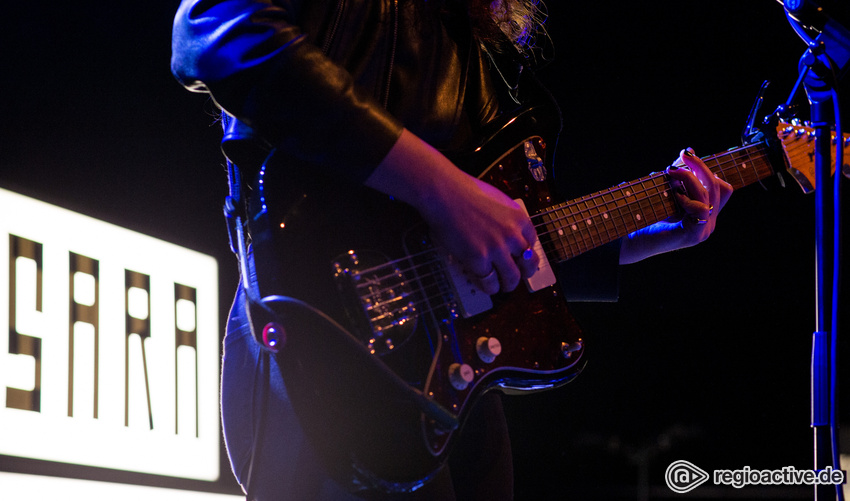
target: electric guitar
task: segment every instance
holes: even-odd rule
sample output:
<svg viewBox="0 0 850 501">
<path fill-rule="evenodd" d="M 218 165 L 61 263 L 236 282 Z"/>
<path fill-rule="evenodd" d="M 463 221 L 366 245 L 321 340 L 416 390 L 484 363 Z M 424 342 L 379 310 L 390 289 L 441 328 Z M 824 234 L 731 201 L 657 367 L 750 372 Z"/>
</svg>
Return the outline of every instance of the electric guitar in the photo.
<svg viewBox="0 0 850 501">
<path fill-rule="evenodd" d="M 458 430 L 475 401 L 486 391 L 527 392 L 556 387 L 574 378 L 584 366 L 585 339 L 560 292 L 555 265 L 678 213 L 667 174 L 659 172 L 569 201 L 560 200 L 550 187 L 552 150 L 559 128 L 559 116 L 549 108 L 530 108 L 502 121 L 473 153 L 453 160 L 523 204 L 540 237 L 534 249 L 541 258 L 540 271 L 512 292 L 489 296 L 477 290 L 450 256 L 430 244 L 427 230 L 412 209 L 367 189 L 297 178 L 272 162 L 259 173 L 252 201 L 251 237 L 263 307 L 249 306 L 258 340 L 276 352 L 285 383 L 300 423 L 333 477 L 354 489 L 412 490 L 426 482 L 446 460 Z M 813 137 L 803 125 L 778 124 L 776 149 L 761 141 L 702 159 L 715 174 L 737 189 L 767 179 L 784 166 L 807 192 L 814 189 Z"/>
</svg>

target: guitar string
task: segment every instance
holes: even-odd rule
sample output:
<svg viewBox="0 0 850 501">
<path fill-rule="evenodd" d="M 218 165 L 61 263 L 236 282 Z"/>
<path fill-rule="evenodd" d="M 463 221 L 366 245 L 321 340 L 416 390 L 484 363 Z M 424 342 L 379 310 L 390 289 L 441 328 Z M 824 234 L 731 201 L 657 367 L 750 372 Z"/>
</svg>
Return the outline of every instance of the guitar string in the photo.
<svg viewBox="0 0 850 501">
<path fill-rule="evenodd" d="M 621 185 L 614 189 L 608 190 L 602 192 L 565 203 L 538 214 L 541 217 L 555 212 L 563 212 L 581 204 L 589 205 L 586 209 L 572 210 L 563 216 L 545 222 L 535 226 L 537 228 L 570 219 L 575 219 L 574 223 L 588 219 L 585 215 L 594 211 L 604 215 L 603 209 L 616 210 L 628 209 L 631 213 L 633 207 L 639 206 L 649 198 L 662 194 L 667 189 L 660 189 L 664 185 L 656 184 L 659 178 L 666 176 L 666 173 L 657 173 L 641 179 Z M 706 159 L 710 162 L 717 162 L 712 172 L 728 179 L 735 176 L 729 176 L 727 171 L 734 170 L 739 173 L 742 180 L 742 186 L 750 184 L 763 178 L 759 171 L 765 172 L 757 162 L 765 159 L 767 155 L 759 155 L 753 163 L 749 150 L 743 150 L 744 154 L 733 160 L 717 160 L 713 158 Z M 650 191 L 661 190 L 649 197 L 637 198 L 633 201 L 622 204 L 618 204 L 626 197 L 615 197 L 617 192 L 625 193 L 630 188 L 634 189 L 637 185 L 642 187 L 651 182 L 655 184 L 627 196 L 636 196 Z M 746 173 L 747 180 L 740 173 L 741 169 L 737 167 L 747 162 L 740 162 L 745 155 L 757 168 Z M 618 219 L 613 221 L 603 222 L 604 230 L 610 234 L 610 225 L 614 224 L 615 230 L 619 230 Z M 605 195 L 613 195 L 615 198 L 609 202 L 604 201 Z M 594 203 L 591 208 L 589 204 L 603 198 L 603 204 Z M 765 162 L 764 166 L 768 166 L 766 177 L 773 172 Z M 542 233 L 546 235 L 559 232 L 555 230 Z M 586 244 L 586 241 L 581 234 L 582 240 L 576 243 Z M 588 228 L 581 227 L 583 232 L 589 233 Z M 732 168 L 727 167 L 729 163 L 733 164 Z M 589 235 L 592 243 L 593 236 Z M 599 235 L 598 228 L 595 234 Z"/>
<path fill-rule="evenodd" d="M 751 153 L 754 150 L 763 150 L 763 144 L 758 144 L 741 147 L 706 158 L 705 162 L 716 162 L 717 169 L 711 169 L 716 174 L 721 174 L 728 181 L 727 171 L 735 169 L 742 181 L 742 187 L 759 180 L 758 165 L 754 171 L 748 171 L 748 178 L 751 174 L 756 177 L 748 181 L 743 178 L 738 167 L 743 162 L 739 162 L 741 156 L 747 156 L 754 165 Z M 600 198 L 607 194 L 611 194 L 626 188 L 644 184 L 648 181 L 654 181 L 659 178 L 666 176 L 665 172 L 651 174 L 643 178 L 591 195 L 560 204 L 546 211 L 538 213 L 534 216 L 541 216 L 558 211 L 562 211 L 568 208 Z M 375 267 L 362 270 L 359 274 L 364 274 L 388 266 L 392 266 L 402 261 L 420 256 L 433 251 L 433 249 L 428 249 L 391 261 Z M 576 211 L 572 211 L 568 214 L 557 219 L 545 222 L 550 223 L 588 213 L 612 202 L 608 202 L 603 205 L 597 205 Z M 755 161 L 764 160 L 768 157 L 764 151 L 759 151 Z M 649 198 L 641 198 L 634 201 L 631 205 L 638 205 Z M 641 193 L 656 189 L 658 184 L 647 189 L 642 189 Z M 623 197 L 612 201 L 618 201 L 626 198 Z M 768 176 L 772 173 L 768 166 Z M 739 154 L 739 158 L 733 158 Z M 542 224 L 535 227 L 543 226 Z"/>
<path fill-rule="evenodd" d="M 373 285 L 373 281 L 381 282 L 395 276 L 407 274 L 421 267 L 431 265 L 439 262 L 438 257 L 433 249 L 427 249 L 418 253 L 381 264 L 373 267 L 358 271 L 354 274 L 358 277 L 354 279 L 361 282 L 356 284 L 356 288 L 361 289 Z M 411 267 L 405 268 L 398 268 L 397 266 L 400 262 L 414 259 L 428 254 L 429 252 L 434 254 L 430 260 L 418 263 Z M 381 272 L 386 274 L 364 280 L 362 282 L 360 278 L 367 274 L 375 273 L 376 272 Z M 386 289 L 377 289 L 380 291 Z"/>
<path fill-rule="evenodd" d="M 432 299 L 437 296 L 444 297 L 444 293 L 424 297 L 427 306 L 424 310 L 420 310 L 419 314 L 435 311 L 437 307 L 445 307 L 449 305 L 451 301 L 443 301 L 432 307 Z M 438 274 L 444 274 L 444 271 L 440 271 L 418 274 L 414 278 L 410 278 L 409 281 L 414 283 L 418 282 L 422 283 L 426 279 L 437 277 Z M 401 271 L 401 273 L 407 273 L 421 268 L 427 265 L 432 265 L 439 262 L 438 260 L 432 260 L 422 264 L 415 264 Z M 404 308 L 397 308 L 372 319 L 372 321 L 380 321 L 388 315 L 395 316 L 405 311 Z M 641 196 L 642 194 L 636 191 L 636 201 L 631 203 L 639 203 L 643 201 L 651 199 L 653 195 L 647 196 Z M 372 291 L 371 297 L 385 293 L 396 287 L 396 286 Z M 655 190 L 657 196 L 657 191 L 662 185 L 656 185 L 642 190 L 645 193 Z M 398 275 L 397 268 L 395 268 L 386 276 L 393 276 Z M 435 280 L 435 284 L 439 289 L 439 280 Z M 664 186 L 666 191 L 668 185 L 665 180 Z M 386 264 L 381 267 L 390 267 L 390 265 Z M 424 290 L 425 286 L 423 285 L 419 288 Z M 656 179 L 662 177 L 659 174 Z M 397 260 L 392 264 L 397 264 Z M 635 186 L 639 183 L 634 183 Z"/>
<path fill-rule="evenodd" d="M 615 187 L 557 205 L 543 212 L 537 214 L 543 215 L 583 203 L 597 200 L 607 195 L 619 192 L 623 192 L 629 188 L 633 188 L 651 181 L 655 181 L 659 178 L 666 176 L 665 172 L 653 174 L 628 183 L 624 183 Z M 717 163 L 721 168 L 711 172 L 718 174 L 722 174 L 727 180 L 729 177 L 726 171 L 731 170 L 741 164 L 733 159 Z M 756 177 L 749 182 L 745 181 L 743 185 L 749 184 L 758 180 L 759 175 L 754 173 Z M 594 208 L 610 205 L 610 201 L 601 205 L 597 204 Z M 583 209 L 572 214 L 578 214 L 582 212 L 587 212 L 592 209 Z M 733 167 L 723 167 L 723 165 L 727 165 L 731 163 Z M 624 198 L 620 198 L 612 201 L 618 201 Z M 654 185 L 651 189 L 661 185 Z M 712 161 L 712 159 L 707 160 Z"/>
<path fill-rule="evenodd" d="M 411 316 L 406 314 L 408 320 L 417 318 L 421 315 L 433 312 L 442 307 L 451 307 L 452 299 L 446 299 L 446 293 L 441 290 L 444 286 L 437 278 L 439 274 L 435 272 L 430 274 L 422 275 L 417 275 L 418 278 L 411 281 L 418 282 L 422 282 L 418 288 L 419 292 L 423 297 L 413 304 L 422 304 L 422 307 L 414 307 L 414 312 Z M 372 319 L 369 321 L 381 320 L 388 316 L 394 316 L 401 312 L 404 312 L 404 308 L 397 308 Z M 430 284 L 426 284 L 421 278 L 436 278 Z M 384 332 L 387 328 L 401 325 L 393 322 L 392 324 L 381 328 Z M 426 290 L 437 288 L 438 290 L 434 293 L 429 295 Z M 439 303 L 433 303 L 435 298 L 441 299 Z M 411 294 L 415 296 L 417 293 Z"/>
<path fill-rule="evenodd" d="M 435 250 L 428 249 L 408 257 L 399 259 L 370 268 L 369 272 L 383 271 L 387 273 L 380 278 L 385 279 L 401 275 L 405 277 L 401 282 L 381 288 L 372 289 L 366 294 L 359 294 L 361 298 L 377 299 L 383 303 L 378 297 L 390 293 L 395 289 L 407 286 L 424 291 L 429 285 L 425 284 L 425 279 L 436 278 L 431 287 L 440 287 L 440 276 L 445 276 L 446 271 L 442 267 Z M 422 261 L 412 261 L 416 257 L 422 257 L 431 252 L 430 260 Z M 409 261 L 410 266 L 403 268 L 397 266 L 400 261 Z M 435 268 L 439 269 L 425 273 L 418 272 L 424 268 Z M 356 288 L 362 288 L 371 285 L 368 283 L 358 284 Z M 425 301 L 429 300 L 432 296 L 425 296 Z M 361 275 L 366 271 L 357 273 Z"/>
<path fill-rule="evenodd" d="M 599 192 L 599 195 L 594 194 L 561 204 L 547 211 L 536 214 L 534 216 L 540 216 L 583 203 L 585 203 L 602 195 L 616 192 L 628 187 L 633 187 L 651 180 L 657 179 L 667 175 L 662 172 L 653 174 L 632 182 L 624 184 L 610 190 Z M 434 250 L 432 249 L 426 249 L 424 250 L 371 268 L 367 268 L 358 272 L 362 275 L 387 266 L 392 266 L 408 259 L 418 257 Z M 550 223 L 575 215 L 587 213 L 600 206 L 598 205 L 592 208 L 589 207 L 569 214 L 556 220 L 548 221 Z M 647 189 L 643 189 L 630 196 L 635 196 L 640 193 L 649 191 L 659 186 L 653 186 Z M 724 156 L 741 151 L 736 149 L 735 151 L 727 152 L 717 156 Z M 734 168 L 738 165 L 734 160 L 722 162 L 726 164 L 732 163 Z M 730 168 L 721 167 L 718 172 L 722 173 Z M 640 199 L 636 199 L 635 202 L 647 201 L 647 197 Z M 617 201 L 625 199 L 624 197 L 616 200 Z"/>
<path fill-rule="evenodd" d="M 566 202 L 555 207 L 555 209 L 560 209 L 572 203 L 577 203 L 626 188 L 640 184 L 642 182 L 655 179 L 667 175 L 663 172 L 651 174 L 642 178 L 610 188 L 581 198 Z M 717 162 L 717 167 L 721 167 L 716 171 L 712 170 L 713 173 L 723 174 L 727 180 L 730 176 L 726 175 L 729 170 L 741 171 L 737 167 L 743 163 L 739 162 L 740 158 L 736 159 L 735 158 L 722 160 L 717 160 L 716 157 L 709 157 L 703 161 L 710 162 Z M 749 182 L 742 180 L 742 186 L 750 184 L 758 179 L 759 175 L 756 171 L 752 173 L 757 177 Z M 766 159 L 767 155 L 762 153 L 755 160 L 762 160 Z M 726 156 L 733 153 L 740 153 L 740 151 L 730 152 L 717 156 Z M 752 158 L 748 150 L 743 150 L 747 157 Z"/>
<path fill-rule="evenodd" d="M 634 188 L 641 185 L 642 190 L 636 191 L 628 197 L 634 197 L 633 201 L 627 202 L 625 206 L 631 213 L 633 206 L 640 206 L 644 202 L 658 196 L 670 188 L 666 180 L 661 184 L 652 184 L 649 188 L 645 187 L 648 182 L 656 182 L 667 175 L 663 173 L 656 173 L 644 178 L 619 186 L 616 191 L 623 191 L 630 187 Z M 388 273 L 384 276 L 378 277 L 379 281 L 399 274 L 406 275 L 424 266 L 431 266 L 438 262 L 436 259 L 417 264 L 409 268 L 399 269 L 395 266 L 401 261 L 423 255 L 433 250 L 426 250 L 413 255 L 399 259 L 359 272 L 360 275 L 383 269 Z M 583 233 L 591 233 L 588 228 L 582 228 L 577 239 L 570 240 L 570 250 L 572 251 L 573 244 L 581 249 L 588 250 L 587 240 L 596 245 L 596 238 L 612 240 L 610 232 L 610 224 L 603 224 L 606 235 L 602 236 L 597 228 L 596 237 L 591 234 L 586 238 Z M 565 216 L 536 225 L 536 228 L 548 225 L 571 218 L 585 220 L 583 215 L 580 219 L 579 216 L 599 209 L 605 205 L 597 205 L 571 212 Z M 537 219 L 541 216 L 552 212 L 563 211 L 580 204 L 588 204 L 595 195 L 565 203 L 555 209 L 532 216 Z M 736 167 L 742 163 L 735 160 L 720 161 L 715 158 L 709 158 L 705 160 L 717 162 L 714 172 L 722 174 L 731 169 L 725 166 L 731 163 Z M 375 297 L 386 293 L 393 288 L 403 285 L 398 284 L 385 288 L 371 291 L 370 297 Z M 739 155 L 738 161 L 744 156 L 751 157 L 749 149 L 744 149 L 721 155 L 726 157 L 742 151 L 746 155 Z M 630 226 L 626 223 L 619 224 L 619 220 L 615 217 L 614 224 L 616 233 L 620 231 L 620 227 L 624 227 L 627 232 Z M 426 278 L 433 277 L 435 272 L 416 276 Z M 623 200 L 627 197 L 620 197 L 606 204 L 610 205 L 615 202 Z M 358 284 L 358 287 L 370 286 L 369 282 Z M 622 210 L 623 207 L 617 206 L 611 210 Z M 553 231 L 543 232 L 543 235 L 554 233 Z M 610 190 L 602 193 L 607 194 L 614 193 Z M 567 247 L 562 243 L 563 251 Z M 651 194 L 646 196 L 646 192 Z"/>
<path fill-rule="evenodd" d="M 669 189 L 669 185 L 666 180 L 661 184 L 656 184 L 657 180 L 667 176 L 663 173 L 658 173 L 637 181 L 631 182 L 619 187 L 617 191 L 622 191 L 627 187 L 634 188 L 639 185 L 642 189 L 640 192 L 635 189 L 634 201 L 628 203 L 628 205 L 638 205 L 654 196 L 658 196 Z M 741 173 L 739 166 L 744 164 L 741 161 L 744 157 L 752 163 L 753 161 L 750 148 L 728 153 L 728 154 L 720 156 L 706 159 L 706 162 L 713 162 L 716 164 L 711 167 L 713 172 L 729 179 L 728 171 L 734 168 L 745 185 L 749 184 L 754 181 L 747 181 Z M 589 201 L 589 197 L 585 197 L 585 199 L 581 199 L 567 203 L 557 210 L 563 210 L 583 203 L 587 205 Z M 593 207 L 587 207 L 578 211 L 577 214 L 583 214 L 601 208 L 598 205 Z M 751 172 L 755 175 L 755 180 L 759 179 L 759 166 L 756 164 L 756 170 L 748 172 L 748 178 Z M 430 278 L 434 273 L 423 275 L 417 275 L 419 278 L 415 281 L 421 281 L 425 278 Z M 575 217 L 576 212 L 574 211 L 569 215 L 558 219 L 564 219 L 570 217 Z M 605 227 L 606 238 L 610 238 L 609 228 Z M 430 304 L 434 296 L 424 298 Z M 755 160 L 763 160 L 764 155 L 759 155 Z M 615 222 L 615 231 L 620 232 L 619 226 Z M 583 238 L 576 244 L 586 244 Z M 541 226 L 552 223 L 552 221 L 547 221 L 542 225 L 536 225 Z M 396 309 L 394 313 L 402 312 L 404 309 Z M 647 188 L 645 187 L 648 182 L 654 183 Z M 445 306 L 449 303 L 441 303 L 437 306 Z M 639 196 L 647 193 L 652 193 L 648 196 Z M 624 223 L 622 226 L 628 229 L 628 225 Z M 429 261 L 428 264 L 433 264 L 435 261 Z M 593 241 L 593 236 L 591 235 L 589 240 Z M 432 311 L 435 309 L 431 307 L 428 311 Z M 597 236 L 601 235 L 597 229 Z M 653 214 L 656 219 L 658 214 Z M 424 313 L 420 309 L 418 313 Z M 414 266 L 411 270 L 419 267 Z M 625 197 L 621 197 L 620 200 L 625 199 Z M 614 201 L 606 203 L 609 205 Z M 728 167 L 731 162 L 732 167 Z M 617 207 L 614 209 L 621 209 Z"/>
<path fill-rule="evenodd" d="M 433 271 L 425 273 L 416 273 L 413 277 L 408 279 L 412 287 L 415 287 L 423 297 L 420 301 L 426 302 L 429 306 L 426 312 L 434 311 L 436 308 L 430 307 L 432 300 L 436 297 L 441 297 L 443 302 L 436 305 L 437 307 L 444 306 L 448 306 L 452 301 L 452 299 L 446 299 L 448 287 L 446 279 L 446 271 L 442 266 L 440 260 L 436 259 L 423 263 L 418 263 L 406 269 L 405 273 L 409 273 L 424 267 L 437 268 Z M 386 293 L 396 287 L 388 287 L 381 290 L 381 293 Z M 424 291 L 436 288 L 435 293 L 429 295 Z M 418 292 L 414 292 L 411 296 L 415 296 Z M 398 308 L 395 312 L 401 311 Z M 426 282 L 431 279 L 430 283 Z"/>
<path fill-rule="evenodd" d="M 552 237 L 553 243 L 560 243 L 564 249 L 563 240 L 576 245 L 580 251 L 587 250 L 612 239 L 611 230 L 612 225 L 616 235 L 622 227 L 628 230 L 631 224 L 636 230 L 639 225 L 634 219 L 641 219 L 646 216 L 639 209 L 645 205 L 644 203 L 669 191 L 669 183 L 663 179 L 664 174 L 655 174 L 638 181 L 622 185 L 616 190 L 608 191 L 566 203 L 559 207 L 533 216 L 533 220 L 544 220 L 535 226 L 538 235 L 544 237 L 557 233 L 560 238 Z M 652 211 L 652 215 L 657 221 L 656 205 L 650 202 L 649 207 Z M 601 216 L 603 220 L 601 225 L 592 221 Z M 554 213 L 564 215 L 548 218 L 544 218 Z M 538 230 L 547 226 L 554 229 L 543 231 Z M 627 219 L 622 215 L 627 211 L 631 218 Z M 578 238 L 569 239 L 566 235 L 571 235 Z M 612 197 L 610 201 L 605 200 L 606 196 Z M 609 214 L 620 216 L 611 218 Z M 576 208 L 583 204 L 585 208 Z M 604 203 L 597 203 L 600 198 Z M 666 212 L 662 217 L 668 217 Z M 564 230 L 571 230 L 568 234 Z"/>
<path fill-rule="evenodd" d="M 434 249 L 429 248 L 415 253 L 380 264 L 373 267 L 363 269 L 358 272 L 359 275 L 367 274 L 388 266 L 393 266 L 403 261 L 419 257 L 431 252 L 434 252 Z"/>
<path fill-rule="evenodd" d="M 441 272 L 431 272 L 427 273 L 417 273 L 400 283 L 375 290 L 371 290 L 366 294 L 359 294 L 361 299 L 369 299 L 374 306 L 382 306 L 395 301 L 400 298 L 414 297 L 413 303 L 417 303 L 423 300 L 428 301 L 432 297 L 423 292 L 428 286 L 425 282 L 425 279 L 441 276 Z M 389 299 L 384 299 L 380 297 L 389 294 L 394 295 L 396 290 L 402 287 L 410 287 L 412 291 L 409 295 L 395 296 Z M 428 265 L 422 264 L 416 264 L 407 269 L 404 273 L 410 274 L 414 271 L 425 266 L 439 266 L 439 261 L 435 260 Z M 409 302 L 399 309 L 393 310 L 396 312 L 401 311 L 408 307 Z M 375 307 L 367 307 L 367 312 L 379 309 Z M 417 294 L 424 295 L 422 299 L 416 300 L 415 298 Z M 430 287 L 439 286 L 439 280 L 435 280 L 434 284 Z"/>
<path fill-rule="evenodd" d="M 628 197 L 634 197 L 633 201 L 627 202 L 626 207 L 630 210 L 634 206 L 658 196 L 669 189 L 669 183 L 665 180 L 663 184 L 655 184 L 660 179 L 666 177 L 666 173 L 655 173 L 640 179 L 620 185 L 616 188 L 568 202 L 548 211 L 532 216 L 537 217 L 554 212 L 561 211 L 582 204 L 587 206 L 583 209 L 578 210 L 557 219 L 548 221 L 534 227 L 540 227 L 573 217 L 577 220 L 585 218 L 576 217 L 610 205 L 616 201 L 623 201 L 626 197 L 621 197 L 601 205 L 590 207 L 589 203 L 610 194 L 639 186 L 641 189 Z M 740 167 L 745 163 L 740 161 L 745 157 L 751 164 L 755 164 L 752 157 L 753 147 L 745 147 L 704 159 L 705 163 L 712 162 L 716 163 L 709 168 L 716 174 L 728 179 L 727 171 L 734 170 L 738 174 L 743 187 L 760 179 L 759 166 L 755 165 L 755 169 L 747 172 L 747 178 L 754 176 L 753 180 L 746 181 Z M 410 256 L 392 261 L 368 270 L 373 271 L 393 267 L 385 277 L 401 274 L 407 274 L 424 266 L 432 266 L 439 261 L 435 259 L 417 264 L 407 269 L 399 270 L 393 266 L 399 262 L 434 251 L 429 249 Z M 424 309 L 416 308 L 416 316 L 436 310 L 430 305 L 435 297 L 445 297 L 443 291 L 430 296 L 426 296 L 422 299 L 430 306 Z M 412 282 L 421 282 L 426 279 L 445 273 L 442 271 L 417 274 L 415 279 L 408 279 Z M 372 291 L 371 297 L 385 293 L 394 287 Z M 394 315 L 405 311 L 409 304 L 397 309 L 388 312 Z M 754 159 L 757 161 L 764 160 L 767 156 L 762 152 Z M 450 301 L 438 303 L 437 307 L 449 306 Z M 371 320 L 381 320 L 386 317 L 386 313 Z M 587 244 L 583 236 L 576 244 Z M 605 226 L 606 238 L 610 238 L 609 228 Z M 615 220 L 615 231 L 620 231 L 618 227 Z M 593 236 L 589 234 L 590 242 L 594 241 Z M 434 286 L 439 287 L 439 281 L 435 281 Z M 648 182 L 654 183 L 649 187 L 645 187 Z M 623 207 L 615 206 L 613 210 L 618 210 Z M 644 194 L 652 192 L 648 197 Z M 629 224 L 623 224 L 627 229 Z M 358 284 L 359 287 L 368 284 Z M 595 233 L 600 236 L 598 229 Z M 425 285 L 419 287 L 424 290 Z M 364 270 L 360 274 L 368 272 Z"/>
<path fill-rule="evenodd" d="M 755 148 L 742 148 L 729 152 L 730 156 L 741 152 L 744 154 L 730 161 L 718 160 L 719 157 L 728 155 L 719 155 L 705 159 L 705 163 L 714 162 L 717 164 L 709 167 L 715 174 L 722 175 L 724 179 L 728 181 L 729 177 L 726 171 L 734 169 L 734 173 L 737 173 L 741 181 L 741 185 L 738 188 L 748 185 L 772 175 L 774 171 L 768 162 L 764 162 L 767 158 L 765 151 L 760 151 L 758 156 L 753 158 L 751 154 Z M 747 172 L 746 180 L 742 172 L 738 160 L 745 155 L 748 161 L 754 166 L 753 170 Z M 428 308 L 417 310 L 417 316 L 435 311 L 436 308 L 430 307 L 431 303 L 430 299 L 436 296 L 426 297 Z M 441 307 L 449 305 L 449 301 L 437 305 Z M 723 165 L 731 162 L 733 167 L 726 167 Z M 764 166 L 768 169 L 759 169 Z M 589 208 L 581 211 L 589 211 Z M 758 164 L 763 161 L 763 165 Z M 746 167 L 741 164 L 743 169 Z"/>
<path fill-rule="evenodd" d="M 413 320 L 423 315 L 434 312 L 441 307 L 450 308 L 452 301 L 445 298 L 443 294 L 438 293 L 423 297 L 421 301 L 424 307 L 416 308 L 411 314 L 405 313 L 405 321 Z M 383 320 L 387 315 L 394 316 L 399 313 L 405 311 L 402 309 L 397 309 L 369 320 L 373 323 L 377 320 Z M 391 327 L 401 326 L 402 324 L 393 322 L 388 325 L 381 326 L 380 332 L 384 332 Z M 441 301 L 437 303 L 432 302 L 436 297 Z"/>
<path fill-rule="evenodd" d="M 730 176 L 729 171 L 737 175 L 741 183 L 738 188 L 751 184 L 773 174 L 773 170 L 770 166 L 766 149 L 762 142 L 752 145 L 743 146 L 721 153 L 703 159 L 706 164 L 712 162 L 716 165 L 708 166 L 714 174 L 722 175 L 727 182 L 734 183 L 734 175 Z M 549 210 L 548 212 L 561 211 L 569 207 L 589 202 L 629 187 L 633 187 L 664 175 L 664 173 L 655 173 L 640 179 L 603 191 L 561 204 Z M 567 217 L 588 212 L 604 205 L 596 205 L 592 208 L 588 207 L 577 212 L 572 211 Z M 749 163 L 754 169 L 744 171 Z M 742 161 L 745 157 L 749 161 Z M 543 211 L 540 215 L 548 213 Z"/>
<path fill-rule="evenodd" d="M 713 173 L 730 183 L 730 177 L 727 171 L 731 171 L 739 177 L 741 184 L 738 188 L 748 185 L 772 175 L 773 171 L 767 159 L 767 154 L 759 144 L 741 148 L 703 159 L 707 164 L 712 161 L 715 165 L 709 167 Z M 658 173 L 617 187 L 617 188 L 565 203 L 558 207 L 537 215 L 538 216 L 575 206 L 584 203 L 587 207 L 578 211 L 580 215 L 613 203 L 609 202 L 591 207 L 587 206 L 590 201 L 618 190 L 621 191 L 627 187 L 641 186 L 641 192 L 647 193 L 653 190 L 658 190 L 663 185 L 654 184 L 649 188 L 644 188 L 645 183 L 651 181 L 655 183 L 658 178 L 666 177 L 666 173 Z M 435 311 L 431 300 L 436 297 L 445 297 L 444 293 L 440 292 L 424 298 L 427 308 L 415 308 L 414 317 Z M 637 198 L 632 202 L 627 203 L 627 207 L 636 205 L 662 193 L 667 190 L 658 191 L 653 195 Z M 740 162 L 744 157 L 755 168 L 746 172 L 746 177 L 741 169 L 746 168 L 745 162 Z M 422 282 L 423 278 L 435 277 L 438 273 L 430 273 L 423 275 L 418 275 L 415 281 Z M 438 303 L 438 307 L 449 306 L 449 301 Z M 760 150 L 754 159 L 752 154 L 755 150 Z M 439 283 L 435 281 L 432 287 L 440 287 Z M 571 214 L 558 219 L 565 219 L 575 215 Z M 535 227 L 542 226 L 553 221 L 548 221 Z M 427 262 L 432 266 L 437 260 Z M 412 270 L 425 265 L 411 267 Z M 394 323 L 384 329 L 398 325 Z M 395 312 L 405 311 L 396 308 Z M 766 171 L 759 168 L 767 167 Z M 618 230 L 615 223 L 615 231 L 620 231 Z M 606 234 L 609 228 L 605 228 Z M 427 250 L 418 254 L 424 254 Z M 406 258 L 395 260 L 400 261 Z M 421 290 L 426 286 L 422 285 Z M 763 161 L 763 165 L 758 164 Z M 727 166 L 731 163 L 731 167 Z"/>
</svg>

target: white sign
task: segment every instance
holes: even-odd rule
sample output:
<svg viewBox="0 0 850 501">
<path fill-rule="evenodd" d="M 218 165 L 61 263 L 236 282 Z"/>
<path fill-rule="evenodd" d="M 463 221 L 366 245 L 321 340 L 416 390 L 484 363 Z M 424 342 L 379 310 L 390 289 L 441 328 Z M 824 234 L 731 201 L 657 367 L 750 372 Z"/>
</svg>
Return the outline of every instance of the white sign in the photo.
<svg viewBox="0 0 850 501">
<path fill-rule="evenodd" d="M 219 350 L 217 265 L 214 258 L 1 189 L 0 193 L 0 326 L 7 327 L 0 331 L 0 454 L 67 463 L 210 481 L 218 479 L 220 434 L 218 404 Z"/>
<path fill-rule="evenodd" d="M 201 492 L 154 487 L 53 477 L 34 475 L 15 474 L 0 472 L 0 484 L 4 500 L 15 501 L 23 500 L 32 501 L 83 500 L 157 501 L 244 501 L 246 497 L 215 493 Z"/>
</svg>

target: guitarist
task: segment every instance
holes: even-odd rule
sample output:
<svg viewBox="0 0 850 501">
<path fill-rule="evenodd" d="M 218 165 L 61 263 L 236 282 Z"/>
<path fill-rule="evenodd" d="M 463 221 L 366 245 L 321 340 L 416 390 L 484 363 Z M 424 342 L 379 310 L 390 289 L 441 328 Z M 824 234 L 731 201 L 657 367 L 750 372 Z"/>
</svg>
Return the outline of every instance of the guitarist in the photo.
<svg viewBox="0 0 850 501">
<path fill-rule="evenodd" d="M 445 154 L 473 144 L 484 126 L 520 103 L 531 103 L 541 95 L 532 77 L 535 43 L 543 34 L 535 0 L 280 0 L 182 0 L 174 22 L 172 72 L 188 90 L 209 93 L 222 111 L 226 127 L 222 148 L 228 159 L 247 172 L 255 172 L 266 157 L 306 183 L 369 187 L 411 205 L 429 226 L 433 238 L 461 263 L 466 273 L 488 294 L 512 290 L 538 268 L 538 257 L 530 250 L 537 236 L 528 215 L 501 191 L 461 171 Z M 278 370 L 259 365 L 260 351 L 251 334 L 241 301 L 236 302 L 227 327 L 222 378 L 222 409 L 225 438 L 234 474 L 253 500 L 360 499 L 327 478 L 299 426 Z M 690 149 L 679 155 L 686 168 L 669 168 L 670 178 L 677 183 L 676 198 L 682 210 L 680 219 L 655 224 L 583 257 L 583 269 L 604 278 L 606 269 L 700 242 L 708 238 L 733 188 L 715 177 Z M 510 443 L 499 397 L 490 392 L 476 404 L 447 467 L 421 489 L 396 495 L 399 499 L 512 499 Z M 590 284 L 596 290 L 607 288 L 600 280 Z M 266 412 L 256 413 L 261 399 Z M 259 387 L 269 377 L 269 388 Z"/>
</svg>

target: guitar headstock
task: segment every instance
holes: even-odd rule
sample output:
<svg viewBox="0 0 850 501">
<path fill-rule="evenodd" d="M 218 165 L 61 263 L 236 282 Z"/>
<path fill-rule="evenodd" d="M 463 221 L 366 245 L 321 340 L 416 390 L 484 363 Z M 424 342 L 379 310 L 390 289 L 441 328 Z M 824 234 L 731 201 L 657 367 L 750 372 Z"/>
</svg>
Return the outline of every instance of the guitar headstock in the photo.
<svg viewBox="0 0 850 501">
<path fill-rule="evenodd" d="M 791 123 L 780 122 L 776 129 L 777 136 L 780 140 L 787 160 L 787 169 L 805 193 L 810 193 L 814 191 L 816 186 L 815 163 L 815 150 L 814 129 L 796 121 Z M 847 163 L 850 159 L 850 134 L 843 134 L 843 144 L 845 159 L 844 169 L 848 168 Z M 835 174 L 835 159 L 832 157 L 832 174 Z M 832 138 L 833 148 L 836 142 L 836 136 L 833 131 Z"/>
</svg>

